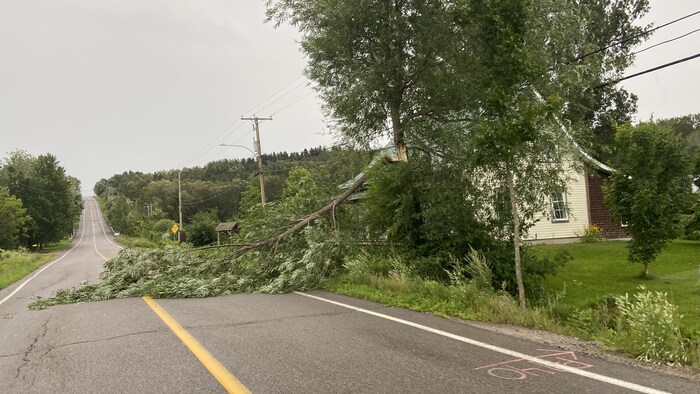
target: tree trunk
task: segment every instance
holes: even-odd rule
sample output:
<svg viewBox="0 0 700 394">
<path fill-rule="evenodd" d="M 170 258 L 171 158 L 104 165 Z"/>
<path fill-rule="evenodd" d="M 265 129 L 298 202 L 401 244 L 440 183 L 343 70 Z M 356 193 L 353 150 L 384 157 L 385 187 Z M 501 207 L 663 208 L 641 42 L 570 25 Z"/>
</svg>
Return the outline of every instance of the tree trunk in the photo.
<svg viewBox="0 0 700 394">
<path fill-rule="evenodd" d="M 231 258 L 236 259 L 248 251 L 273 244 L 276 245 L 286 238 L 290 236 L 310 223 L 322 215 L 334 209 L 339 204 L 346 200 L 349 197 L 364 184 L 366 176 L 363 174 L 354 184 L 331 202 L 319 210 L 308 215 L 292 227 L 291 228 L 276 236 L 263 241 L 249 244 L 244 246 L 233 254 Z"/>
<path fill-rule="evenodd" d="M 517 204 L 516 193 L 514 185 L 513 172 L 509 166 L 506 170 L 507 181 L 511 206 L 511 212 L 513 219 L 513 234 L 515 258 L 515 268 L 516 280 L 518 288 L 519 303 L 521 308 L 525 308 L 526 306 L 525 291 L 522 277 L 520 248 L 521 244 L 520 233 L 520 225 L 519 214 Z"/>
<path fill-rule="evenodd" d="M 397 154 L 399 161 L 408 162 L 407 148 L 404 139 L 403 127 L 401 123 L 399 108 L 397 105 L 391 105 L 390 111 L 394 144 Z"/>
<path fill-rule="evenodd" d="M 649 279 L 650 277 L 649 263 L 650 262 L 646 261 L 644 263 L 644 275 L 645 279 Z"/>
</svg>

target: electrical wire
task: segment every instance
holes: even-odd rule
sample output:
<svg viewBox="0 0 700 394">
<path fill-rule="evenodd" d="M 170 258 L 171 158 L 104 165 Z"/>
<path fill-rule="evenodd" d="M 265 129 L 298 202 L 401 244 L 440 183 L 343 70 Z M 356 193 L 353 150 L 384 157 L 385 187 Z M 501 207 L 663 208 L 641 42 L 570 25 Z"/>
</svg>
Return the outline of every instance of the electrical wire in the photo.
<svg viewBox="0 0 700 394">
<path fill-rule="evenodd" d="M 315 92 L 312 91 L 303 96 L 297 100 L 279 110 L 272 114 L 274 115 L 278 114 L 283 111 L 300 102 Z"/>
<path fill-rule="evenodd" d="M 611 85 L 649 73 L 682 63 L 695 59 L 700 57 L 700 53 L 681 59 L 671 62 L 649 69 L 627 76 L 614 80 L 598 85 L 593 88 L 599 88 Z"/>
<path fill-rule="evenodd" d="M 257 104 L 249 110 L 245 112 L 244 113 L 244 114 L 248 114 L 258 109 L 259 106 L 265 103 L 272 98 L 283 91 L 288 87 L 304 76 L 304 74 L 300 74 L 300 75 L 280 89 L 259 103 Z"/>
<path fill-rule="evenodd" d="M 295 90 L 304 85 L 306 85 L 306 81 L 302 81 L 301 83 L 297 85 L 292 89 L 287 92 L 268 104 L 263 107 L 258 109 L 258 111 L 262 111 L 264 109 L 269 107 L 274 104 L 278 102 L 282 99 L 287 96 Z"/>
<path fill-rule="evenodd" d="M 229 128 L 233 126 L 237 122 L 242 122 L 229 133 L 233 133 L 240 128 L 246 123 L 244 123 L 237 119 L 229 124 L 218 136 L 203 148 L 196 154 L 192 156 L 188 160 L 183 162 L 179 167 L 183 167 L 186 165 L 191 163 L 200 158 L 211 150 L 218 145 L 218 141 L 225 136 L 229 132 Z"/>
<path fill-rule="evenodd" d="M 231 186 L 229 186 L 221 192 L 204 199 L 196 201 L 184 202 L 182 202 L 182 205 L 194 205 L 209 201 L 219 197 L 233 190 L 235 188 Z"/>
<path fill-rule="evenodd" d="M 44 189 L 25 184 L 17 182 L 12 182 L 12 185 L 21 186 L 25 188 L 44 193 L 59 194 L 63 194 L 63 192 L 62 192 L 51 190 Z"/>
<path fill-rule="evenodd" d="M 657 47 L 662 45 L 667 44 L 686 37 L 700 31 L 700 28 L 694 30 L 679 36 L 664 41 L 650 46 L 646 48 L 633 52 L 632 55 L 635 55 Z"/>
<path fill-rule="evenodd" d="M 604 51 L 611 48 L 622 44 L 643 36 L 647 35 L 663 28 L 699 14 L 700 14 L 700 10 L 694 12 L 666 23 L 659 26 L 648 29 L 642 32 L 620 40 L 616 41 L 605 46 L 599 48 L 593 51 L 579 56 L 567 62 L 569 64 L 582 60 L 586 58 Z"/>
<path fill-rule="evenodd" d="M 217 146 L 224 136 L 228 133 L 230 128 L 238 122 L 242 122 L 230 132 L 232 135 L 246 123 L 237 118 L 227 126 L 222 133 L 221 133 L 214 139 L 197 153 L 181 164 L 179 167 L 183 167 L 199 159 Z M 296 82 L 305 75 L 301 74 L 295 78 L 280 89 L 257 104 L 245 113 L 248 113 L 256 109 L 260 109 L 261 110 L 278 101 L 281 97 L 266 106 L 261 108 L 258 107 L 267 102 Z M 306 81 L 299 84 L 286 93 L 282 97 L 284 97 L 306 83 Z M 236 140 L 234 142 L 240 141 L 241 139 L 250 134 L 250 132 L 242 135 Z"/>
</svg>

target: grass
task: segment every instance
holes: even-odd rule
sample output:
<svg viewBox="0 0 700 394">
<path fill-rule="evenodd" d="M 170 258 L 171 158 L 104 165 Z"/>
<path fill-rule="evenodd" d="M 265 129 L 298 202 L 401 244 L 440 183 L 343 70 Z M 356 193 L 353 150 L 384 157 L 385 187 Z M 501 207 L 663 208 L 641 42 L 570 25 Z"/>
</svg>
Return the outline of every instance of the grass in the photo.
<svg viewBox="0 0 700 394">
<path fill-rule="evenodd" d="M 162 247 L 162 245 L 160 245 L 156 242 L 149 240 L 145 238 L 123 235 L 119 235 L 115 237 L 115 241 L 121 245 L 128 248 L 142 250 L 158 249 Z"/>
<path fill-rule="evenodd" d="M 378 302 L 387 305 L 401 307 L 417 311 L 430 312 L 441 317 L 457 317 L 465 319 L 517 325 L 562 333 L 567 333 L 566 328 L 549 318 L 543 310 L 538 308 L 521 309 L 511 296 L 481 291 L 469 284 L 447 285 L 443 283 L 417 278 L 376 275 L 364 275 L 360 278 L 344 276 L 326 282 L 323 288 L 329 291 Z"/>
<path fill-rule="evenodd" d="M 627 262 L 626 242 L 606 242 L 594 244 L 540 245 L 534 249 L 545 255 L 566 250 L 573 258 L 545 283 L 550 295 L 537 302 L 531 302 L 527 309 L 519 308 L 515 299 L 508 295 L 478 285 L 478 277 L 468 280 L 458 275 L 450 277 L 450 283 L 435 282 L 396 270 L 396 261 L 389 261 L 394 273 L 380 272 L 379 268 L 386 265 L 381 256 L 363 254 L 345 263 L 346 273 L 324 283 L 325 289 L 390 305 L 447 316 L 524 326 L 596 341 L 647 361 L 662 363 L 685 364 L 700 368 L 700 306 L 698 268 L 700 261 L 700 241 L 673 241 L 652 265 L 653 278 L 642 279 L 642 266 Z M 610 306 L 614 296 L 621 296 L 627 293 L 638 294 L 645 303 L 632 296 L 633 302 L 623 309 Z M 639 285 L 644 285 L 648 291 L 639 294 Z M 666 300 L 677 306 L 677 313 L 673 313 L 673 308 Z M 677 321 L 678 313 L 685 316 Z M 655 292 L 668 293 L 667 297 Z"/>
<path fill-rule="evenodd" d="M 626 241 L 613 241 L 594 244 L 538 245 L 535 249 L 546 254 L 566 249 L 573 258 L 552 277 L 548 279 L 547 288 L 554 292 L 565 290 L 565 295 L 561 302 L 575 308 L 584 307 L 593 303 L 608 295 L 622 295 L 626 293 L 635 293 L 640 285 L 644 285 L 648 290 L 667 292 L 670 301 L 678 307 L 678 312 L 684 316 L 680 323 L 683 328 L 692 331 L 700 331 L 700 241 L 672 241 L 650 266 L 652 279 L 642 279 L 642 265 L 627 262 Z"/>
<path fill-rule="evenodd" d="M 52 260 L 58 253 L 66 248 L 70 244 L 68 240 L 50 245 L 38 252 L 16 251 L 4 251 L 0 252 L 0 290 L 21 279 L 38 268 Z"/>
</svg>

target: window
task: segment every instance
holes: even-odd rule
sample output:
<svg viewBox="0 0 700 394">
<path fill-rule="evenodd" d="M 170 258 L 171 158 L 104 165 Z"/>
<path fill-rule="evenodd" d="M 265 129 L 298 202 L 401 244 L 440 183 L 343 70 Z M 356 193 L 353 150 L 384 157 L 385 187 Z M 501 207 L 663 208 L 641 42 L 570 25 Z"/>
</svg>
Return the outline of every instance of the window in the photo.
<svg viewBox="0 0 700 394">
<path fill-rule="evenodd" d="M 568 221 L 568 213 L 566 205 L 566 197 L 565 193 L 551 193 L 552 215 L 552 221 L 557 222 Z"/>
</svg>

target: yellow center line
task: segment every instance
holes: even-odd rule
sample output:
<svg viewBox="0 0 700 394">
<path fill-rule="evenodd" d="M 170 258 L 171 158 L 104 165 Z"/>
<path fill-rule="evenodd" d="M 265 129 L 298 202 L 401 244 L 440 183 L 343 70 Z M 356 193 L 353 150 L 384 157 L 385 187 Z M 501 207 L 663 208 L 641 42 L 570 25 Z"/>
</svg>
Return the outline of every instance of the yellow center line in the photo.
<svg viewBox="0 0 700 394">
<path fill-rule="evenodd" d="M 158 304 L 151 298 L 147 296 L 141 297 L 154 312 L 173 332 L 230 394 L 247 394 L 251 393 L 240 381 L 185 329 L 169 314 Z M 93 220 L 93 243 L 95 251 L 106 261 L 108 260 L 97 248 L 95 234 L 95 226 Z"/>
<path fill-rule="evenodd" d="M 97 247 L 96 242 L 96 235 L 94 219 L 94 215 L 93 213 L 92 221 L 93 239 L 93 243 L 94 249 L 96 252 L 105 262 L 109 260 L 109 259 L 100 252 Z M 94 208 L 94 206 L 91 207 Z"/>
<path fill-rule="evenodd" d="M 244 394 L 251 392 L 205 348 L 187 331 L 159 305 L 150 297 L 146 296 L 142 298 L 160 318 L 173 332 L 209 371 L 229 393 Z"/>
</svg>

